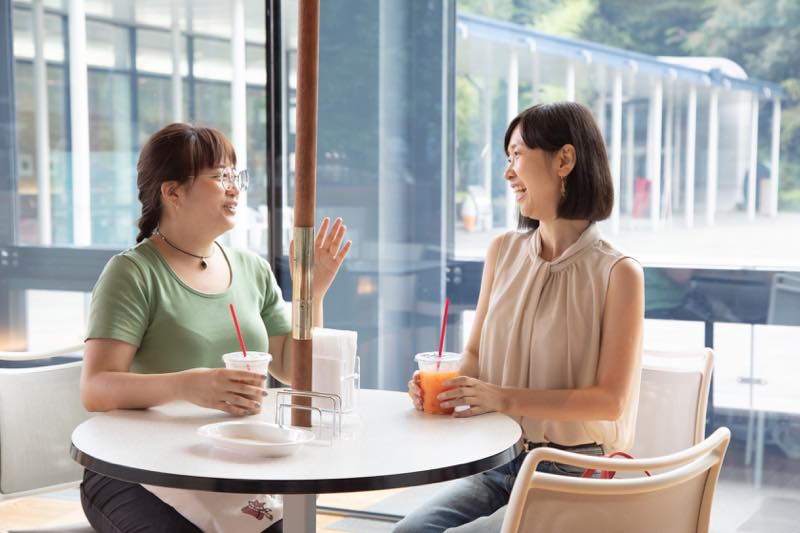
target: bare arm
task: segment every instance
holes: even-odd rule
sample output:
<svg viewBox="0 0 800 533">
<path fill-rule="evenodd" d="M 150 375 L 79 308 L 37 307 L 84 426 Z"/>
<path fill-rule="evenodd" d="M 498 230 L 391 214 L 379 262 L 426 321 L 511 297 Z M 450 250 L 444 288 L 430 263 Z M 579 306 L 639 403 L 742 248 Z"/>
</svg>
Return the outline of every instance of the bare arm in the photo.
<svg viewBox="0 0 800 533">
<path fill-rule="evenodd" d="M 141 374 L 129 372 L 130 366 L 137 349 L 134 345 L 111 339 L 89 339 L 86 343 L 80 386 L 81 400 L 88 411 L 103 411 L 126 408 L 133 409 L 150 407 L 176 400 L 184 400 L 206 407 L 219 409 L 237 415 L 252 414 L 258 410 L 263 396 L 263 378 L 255 373 L 235 370 L 198 368 L 175 373 L 157 374 Z"/>
<path fill-rule="evenodd" d="M 513 415 L 540 419 L 565 421 L 616 420 L 620 417 L 628 399 L 635 376 L 639 372 L 644 312 L 644 288 L 642 268 L 633 259 L 622 259 L 612 270 L 605 305 L 601 330 L 601 342 L 596 385 L 581 389 L 535 390 L 520 388 L 505 388 L 465 377 L 454 378 L 450 383 L 456 388 L 441 394 L 440 398 L 449 399 L 448 405 L 468 404 L 473 407 L 455 416 L 469 416 L 495 410 Z"/>
</svg>

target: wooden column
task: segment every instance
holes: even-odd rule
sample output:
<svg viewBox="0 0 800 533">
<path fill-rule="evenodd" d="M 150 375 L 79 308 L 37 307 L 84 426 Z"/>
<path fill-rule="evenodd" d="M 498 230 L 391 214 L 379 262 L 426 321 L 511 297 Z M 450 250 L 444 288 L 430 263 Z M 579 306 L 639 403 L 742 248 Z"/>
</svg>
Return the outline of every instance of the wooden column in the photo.
<svg viewBox="0 0 800 533">
<path fill-rule="evenodd" d="M 298 22 L 298 56 L 295 159 L 296 163 L 294 217 L 294 254 L 292 258 L 293 280 L 293 330 L 292 388 L 310 392 L 312 383 L 312 340 L 311 336 L 313 303 L 311 290 L 314 253 L 317 130 L 319 17 L 319 0 L 300 0 Z M 311 427 L 311 411 L 295 409 L 292 414 L 292 425 Z M 310 398 L 293 398 L 293 404 L 310 406 Z"/>
</svg>

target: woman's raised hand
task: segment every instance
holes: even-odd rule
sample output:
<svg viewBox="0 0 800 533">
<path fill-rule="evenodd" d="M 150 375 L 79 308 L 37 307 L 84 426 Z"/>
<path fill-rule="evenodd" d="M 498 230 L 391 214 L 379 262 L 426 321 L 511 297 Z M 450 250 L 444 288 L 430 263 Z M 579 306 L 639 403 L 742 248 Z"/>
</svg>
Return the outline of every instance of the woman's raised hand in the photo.
<svg viewBox="0 0 800 533">
<path fill-rule="evenodd" d="M 261 403 L 267 391 L 264 387 L 266 376 L 252 372 L 220 368 L 215 369 L 203 368 L 197 368 L 184 371 L 180 373 L 179 385 L 180 389 L 179 394 L 182 399 L 203 407 L 221 410 L 236 416 L 244 416 L 258 414 L 261 409 Z"/>
<path fill-rule="evenodd" d="M 408 383 L 408 393 L 413 402 L 414 406 L 417 410 L 423 410 L 423 393 L 420 384 L 419 372 L 417 369 L 412 376 L 412 378 Z"/>
<path fill-rule="evenodd" d="M 325 217 L 315 238 L 315 252 L 312 288 L 312 297 L 316 300 L 323 299 L 331 285 L 352 245 L 352 241 L 349 240 L 342 245 L 343 240 L 347 229 L 341 218 L 337 218 L 330 228 L 330 217 Z M 294 242 L 290 241 L 290 261 L 294 254 Z"/>
</svg>

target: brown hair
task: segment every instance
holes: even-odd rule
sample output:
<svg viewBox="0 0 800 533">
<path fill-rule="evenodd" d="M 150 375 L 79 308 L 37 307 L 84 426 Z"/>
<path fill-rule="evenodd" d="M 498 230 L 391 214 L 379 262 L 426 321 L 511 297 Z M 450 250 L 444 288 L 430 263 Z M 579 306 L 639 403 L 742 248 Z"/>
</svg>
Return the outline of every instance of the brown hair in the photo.
<svg viewBox="0 0 800 533">
<path fill-rule="evenodd" d="M 185 123 L 174 123 L 166 126 L 152 135 L 141 150 L 137 166 L 137 183 L 139 200 L 142 206 L 141 215 L 137 223 L 140 230 L 135 242 L 140 242 L 151 235 L 158 226 L 162 213 L 161 184 L 168 181 L 175 181 L 181 184 L 191 182 L 200 170 L 217 166 L 223 161 L 228 160 L 232 166 L 236 164 L 236 157 L 232 144 L 221 132 L 213 128 L 192 125 Z"/>
<path fill-rule="evenodd" d="M 613 182 L 603 137 L 589 109 L 580 104 L 572 102 L 558 102 L 547 104 L 538 104 L 523 111 L 511 121 L 505 133 L 504 148 L 506 153 L 515 127 L 519 126 L 522 139 L 527 147 L 534 149 L 538 148 L 552 154 L 568 144 L 575 146 L 576 162 L 566 181 L 566 196 L 557 208 L 557 217 L 564 219 L 599 221 L 610 217 L 614 202 Z M 520 215 L 519 229 L 536 229 L 538 221 Z"/>
</svg>

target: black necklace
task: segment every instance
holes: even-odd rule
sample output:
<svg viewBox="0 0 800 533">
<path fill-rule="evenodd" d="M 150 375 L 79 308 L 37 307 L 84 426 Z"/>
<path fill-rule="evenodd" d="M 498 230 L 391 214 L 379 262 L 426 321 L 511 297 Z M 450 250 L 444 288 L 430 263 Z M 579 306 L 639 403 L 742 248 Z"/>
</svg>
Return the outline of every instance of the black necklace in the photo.
<svg viewBox="0 0 800 533">
<path fill-rule="evenodd" d="M 194 254 L 181 249 L 170 242 L 160 231 L 161 230 L 156 229 L 154 233 L 161 237 L 165 243 L 174 249 L 184 254 L 191 256 L 195 258 L 200 259 L 200 265 L 201 269 L 207 269 L 208 265 L 206 259 L 210 258 L 214 253 L 217 247 L 212 247 L 212 250 L 210 254 L 205 256 L 199 255 Z"/>
</svg>

